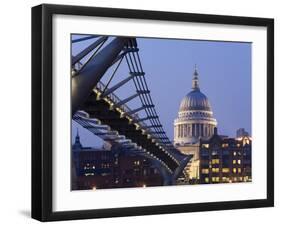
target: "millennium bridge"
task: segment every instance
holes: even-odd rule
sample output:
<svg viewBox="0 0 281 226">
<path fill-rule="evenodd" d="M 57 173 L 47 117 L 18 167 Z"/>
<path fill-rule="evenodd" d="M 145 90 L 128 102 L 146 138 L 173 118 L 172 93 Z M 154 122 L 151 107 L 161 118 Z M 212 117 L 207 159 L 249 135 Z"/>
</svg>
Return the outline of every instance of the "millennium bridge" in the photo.
<svg viewBox="0 0 281 226">
<path fill-rule="evenodd" d="M 71 57 L 71 61 L 72 69 L 71 73 L 72 83 L 72 119 L 91 132 L 105 141 L 113 145 L 117 145 L 122 150 L 131 152 L 137 155 L 141 155 L 150 159 L 159 169 L 163 177 L 165 186 L 175 184 L 178 177 L 183 174 L 187 177 L 184 169 L 192 157 L 183 154 L 177 150 L 167 136 L 165 132 L 155 109 L 147 84 L 140 57 L 136 38 L 126 37 L 114 37 L 89 35 L 81 38 L 73 39 L 71 44 L 85 42 L 90 43 L 77 54 Z M 116 91 L 129 83 L 132 84 L 134 92 L 121 99 L 117 96 Z M 125 65 L 128 70 L 128 75 L 117 82 L 113 83 L 115 77 L 120 76 L 118 72 L 120 65 Z M 141 105 L 133 109 L 127 104 L 138 98 Z M 108 81 L 103 84 L 102 79 L 110 70 L 110 75 Z M 145 116 L 141 117 L 140 112 Z"/>
</svg>

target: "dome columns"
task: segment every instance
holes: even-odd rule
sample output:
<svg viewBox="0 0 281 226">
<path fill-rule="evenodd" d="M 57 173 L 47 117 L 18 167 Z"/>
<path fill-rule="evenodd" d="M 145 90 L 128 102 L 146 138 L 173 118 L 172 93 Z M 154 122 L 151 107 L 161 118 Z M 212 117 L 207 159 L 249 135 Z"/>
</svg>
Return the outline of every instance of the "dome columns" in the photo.
<svg viewBox="0 0 281 226">
<path fill-rule="evenodd" d="M 199 138 L 206 139 L 210 138 L 213 134 L 214 129 L 216 126 L 216 122 L 207 122 L 203 121 L 197 122 L 188 122 L 184 121 L 186 122 L 181 122 L 175 123 L 174 128 L 174 140 L 175 144 L 188 143 L 193 143 L 199 141 Z"/>
</svg>

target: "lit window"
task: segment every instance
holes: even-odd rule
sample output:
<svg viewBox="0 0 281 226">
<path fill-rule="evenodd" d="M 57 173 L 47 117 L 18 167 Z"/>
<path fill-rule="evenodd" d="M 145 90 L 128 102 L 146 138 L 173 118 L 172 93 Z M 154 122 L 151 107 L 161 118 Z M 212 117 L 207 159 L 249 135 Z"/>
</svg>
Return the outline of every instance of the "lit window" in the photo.
<svg viewBox="0 0 281 226">
<path fill-rule="evenodd" d="M 238 173 L 241 173 L 241 168 L 238 168 Z"/>
<path fill-rule="evenodd" d="M 209 148 L 209 144 L 202 144 L 202 147 L 205 148 Z"/>
<path fill-rule="evenodd" d="M 219 159 L 212 159 L 212 164 L 219 164 Z"/>
<path fill-rule="evenodd" d="M 209 169 L 203 169 L 201 170 L 202 174 L 208 174 L 209 173 Z"/>
<path fill-rule="evenodd" d="M 208 183 L 209 183 L 209 178 L 205 178 L 205 182 Z"/>
<path fill-rule="evenodd" d="M 212 172 L 217 173 L 219 172 L 219 168 L 212 168 Z"/>
<path fill-rule="evenodd" d="M 218 151 L 214 150 L 213 152 L 212 150 L 212 155 L 218 155 Z"/>
<path fill-rule="evenodd" d="M 225 173 L 229 173 L 229 168 L 222 168 L 222 172 Z"/>
<path fill-rule="evenodd" d="M 212 177 L 212 182 L 219 182 L 219 177 Z"/>
<path fill-rule="evenodd" d="M 233 168 L 233 173 L 236 173 L 237 172 L 236 168 Z"/>
<path fill-rule="evenodd" d="M 236 160 L 233 160 L 233 164 L 236 164 Z"/>
<path fill-rule="evenodd" d="M 248 145 L 250 144 L 250 140 L 247 138 L 246 137 L 243 141 L 243 146 Z"/>
<path fill-rule="evenodd" d="M 230 180 L 226 177 L 222 177 L 222 181 L 224 182 L 228 182 Z"/>
<path fill-rule="evenodd" d="M 225 143 L 223 144 L 222 145 L 223 149 L 224 148 L 229 146 L 229 144 Z"/>
<path fill-rule="evenodd" d="M 240 159 L 237 161 L 239 165 L 240 163 L 241 165 L 241 160 Z"/>
<path fill-rule="evenodd" d="M 233 154 L 235 157 L 237 153 L 234 151 Z"/>
</svg>

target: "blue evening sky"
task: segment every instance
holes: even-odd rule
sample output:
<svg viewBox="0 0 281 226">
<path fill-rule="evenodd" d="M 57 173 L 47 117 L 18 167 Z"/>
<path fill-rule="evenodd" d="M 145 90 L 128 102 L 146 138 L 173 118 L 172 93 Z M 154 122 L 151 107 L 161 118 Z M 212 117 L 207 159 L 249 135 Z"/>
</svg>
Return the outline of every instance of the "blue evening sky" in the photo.
<svg viewBox="0 0 281 226">
<path fill-rule="evenodd" d="M 251 43 L 246 43 L 207 41 L 137 38 L 138 45 L 143 68 L 146 74 L 146 80 L 151 91 L 151 95 L 161 122 L 169 138 L 173 141 L 173 122 L 177 115 L 180 103 L 182 99 L 187 93 L 191 91 L 191 82 L 195 64 L 197 65 L 199 76 L 199 83 L 201 91 L 209 98 L 214 115 L 218 122 L 218 133 L 234 137 L 237 129 L 242 127 L 251 134 Z M 73 125 L 72 140 L 76 133 L 76 129 L 78 126 L 83 145 L 88 146 L 99 146 L 102 142 L 93 135 L 79 126 L 74 121 Z M 128 69 L 124 61 L 117 73 L 110 86 L 115 83 L 128 76 Z M 129 83 L 115 93 L 122 99 L 134 92 L 133 88 L 133 83 Z M 90 40 L 82 43 L 74 44 L 72 49 L 73 55 L 76 55 L 80 50 L 94 41 Z M 111 68 L 102 80 L 105 84 L 111 74 L 109 73 L 115 68 Z M 140 105 L 137 100 L 128 105 L 133 109 Z M 74 39 L 82 36 L 73 36 Z"/>
</svg>

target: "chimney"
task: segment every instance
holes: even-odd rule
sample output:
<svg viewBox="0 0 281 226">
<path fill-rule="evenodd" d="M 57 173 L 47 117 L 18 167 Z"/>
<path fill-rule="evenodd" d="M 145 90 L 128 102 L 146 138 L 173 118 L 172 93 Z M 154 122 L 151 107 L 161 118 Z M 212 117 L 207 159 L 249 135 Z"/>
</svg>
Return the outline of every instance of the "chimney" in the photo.
<svg viewBox="0 0 281 226">
<path fill-rule="evenodd" d="M 217 128 L 218 127 L 214 127 L 214 135 L 218 135 Z"/>
</svg>

